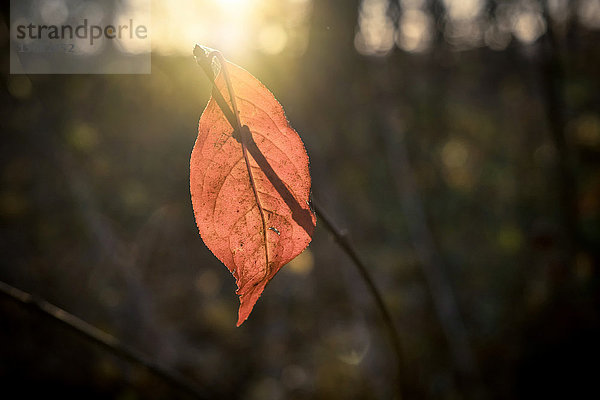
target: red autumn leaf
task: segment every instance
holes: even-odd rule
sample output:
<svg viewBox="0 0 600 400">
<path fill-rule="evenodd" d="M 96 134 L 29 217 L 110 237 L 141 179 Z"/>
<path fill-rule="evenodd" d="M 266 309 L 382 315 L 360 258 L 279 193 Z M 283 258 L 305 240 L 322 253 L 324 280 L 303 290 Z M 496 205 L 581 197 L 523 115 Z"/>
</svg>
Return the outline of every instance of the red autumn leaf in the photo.
<svg viewBox="0 0 600 400">
<path fill-rule="evenodd" d="M 235 277 L 240 299 L 237 327 L 246 320 L 267 284 L 281 268 L 304 250 L 311 240 L 316 220 L 308 205 L 311 183 L 308 157 L 302 141 L 296 131 L 290 127 L 283 109 L 274 96 L 260 81 L 243 69 L 221 58 L 221 70 L 214 83 L 229 109 L 236 110 L 239 117 L 238 129 L 234 130 L 230 122 L 234 117 L 227 118 L 215 98 L 215 90 L 200 119 L 197 139 L 191 156 L 190 169 L 190 187 L 193 207 L 198 228 L 204 243 Z M 233 93 L 233 104 L 229 93 Z"/>
</svg>

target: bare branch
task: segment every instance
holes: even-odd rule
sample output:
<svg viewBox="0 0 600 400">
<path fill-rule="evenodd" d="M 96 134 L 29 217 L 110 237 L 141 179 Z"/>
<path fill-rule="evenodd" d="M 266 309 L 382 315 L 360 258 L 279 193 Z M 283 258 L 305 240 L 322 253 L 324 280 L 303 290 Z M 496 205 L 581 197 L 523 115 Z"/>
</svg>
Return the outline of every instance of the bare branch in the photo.
<svg viewBox="0 0 600 400">
<path fill-rule="evenodd" d="M 90 341 L 119 357 L 145 368 L 174 388 L 195 398 L 202 399 L 209 398 L 204 394 L 191 382 L 177 372 L 154 362 L 148 356 L 125 344 L 115 337 L 104 332 L 83 320 L 44 300 L 0 281 L 0 294 L 18 304 L 33 310 L 54 320 L 85 339 Z"/>
</svg>

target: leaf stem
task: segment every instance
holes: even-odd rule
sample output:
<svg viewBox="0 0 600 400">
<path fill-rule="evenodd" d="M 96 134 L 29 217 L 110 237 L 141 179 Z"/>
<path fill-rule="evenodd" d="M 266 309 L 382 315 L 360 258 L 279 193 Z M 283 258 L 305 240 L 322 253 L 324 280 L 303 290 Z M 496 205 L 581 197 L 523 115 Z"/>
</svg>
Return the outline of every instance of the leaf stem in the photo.
<svg viewBox="0 0 600 400">
<path fill-rule="evenodd" d="M 271 272 L 267 238 L 267 226 L 264 209 L 260 200 L 254 177 L 248 155 L 248 137 L 244 134 L 240 120 L 235 93 L 228 71 L 227 62 L 219 51 L 211 51 L 209 54 L 209 59 L 212 63 L 212 58 L 216 57 L 221 64 L 221 68 L 225 80 L 230 102 L 232 106 L 235 123 L 233 127 L 235 133 L 241 145 L 244 160 L 249 178 L 249 182 L 252 189 L 262 222 L 262 235 L 264 244 L 265 258 L 265 270 L 263 279 L 269 276 Z M 219 89 L 213 84 L 213 92 L 220 93 Z M 217 105 L 222 108 L 221 104 Z M 214 75 L 213 82 L 214 84 Z"/>
<path fill-rule="evenodd" d="M 0 294 L 20 305 L 33 310 L 54 320 L 85 339 L 90 341 L 119 357 L 127 360 L 144 368 L 173 387 L 195 398 L 202 399 L 210 398 L 207 394 L 203 394 L 195 385 L 177 372 L 160 365 L 153 361 L 146 355 L 133 348 L 128 346 L 115 337 L 104 332 L 85 321 L 46 301 L 14 287 L 0 280 Z"/>
</svg>

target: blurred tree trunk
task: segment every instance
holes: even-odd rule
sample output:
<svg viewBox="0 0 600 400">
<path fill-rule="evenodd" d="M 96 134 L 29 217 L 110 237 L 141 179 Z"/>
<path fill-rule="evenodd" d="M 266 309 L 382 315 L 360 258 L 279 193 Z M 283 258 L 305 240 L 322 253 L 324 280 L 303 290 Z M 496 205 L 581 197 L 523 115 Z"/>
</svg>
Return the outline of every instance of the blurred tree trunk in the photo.
<svg viewBox="0 0 600 400">
<path fill-rule="evenodd" d="M 558 215 L 560 226 L 560 232 L 559 237 L 562 243 L 564 274 L 568 274 L 568 271 L 572 264 L 576 249 L 577 237 L 577 187 L 573 161 L 566 138 L 566 106 L 564 98 L 565 72 L 562 62 L 559 45 L 559 38 L 555 30 L 549 14 L 547 2 L 542 1 L 544 13 L 547 22 L 547 30 L 541 41 L 542 52 L 540 66 L 543 92 L 549 133 L 556 153 L 555 178 L 555 186 L 558 193 L 559 204 Z"/>
<path fill-rule="evenodd" d="M 461 317 L 452 285 L 446 275 L 446 267 L 428 223 L 427 218 L 407 149 L 405 135 L 399 123 L 402 119 L 394 93 L 389 91 L 390 84 L 379 80 L 379 89 L 382 93 L 379 118 L 381 119 L 387 164 L 396 192 L 399 197 L 409 236 L 425 277 L 437 316 L 447 341 L 460 385 L 465 391 L 470 392 L 479 384 L 479 376 L 467 332 Z M 377 69 L 373 74 L 391 78 L 389 63 L 381 63 L 373 67 Z"/>
</svg>

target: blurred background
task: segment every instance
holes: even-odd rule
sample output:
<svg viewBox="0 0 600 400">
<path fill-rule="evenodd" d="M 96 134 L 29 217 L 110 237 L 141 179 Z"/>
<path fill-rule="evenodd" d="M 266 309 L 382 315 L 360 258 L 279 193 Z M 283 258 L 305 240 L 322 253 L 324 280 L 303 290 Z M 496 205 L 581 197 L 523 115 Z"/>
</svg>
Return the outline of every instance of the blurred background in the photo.
<svg viewBox="0 0 600 400">
<path fill-rule="evenodd" d="M 380 314 L 356 269 L 319 222 L 311 246 L 274 278 L 241 329 L 235 327 L 238 303 L 233 277 L 203 244 L 196 229 L 189 193 L 189 158 L 197 133 L 197 121 L 210 96 L 209 83 L 191 56 L 195 42 L 219 49 L 230 60 L 246 68 L 272 90 L 305 143 L 310 158 L 314 198 L 348 234 L 388 304 L 402 342 L 404 389 L 416 398 L 485 399 L 598 396 L 600 313 L 600 0 L 152 0 L 152 75 L 9 75 L 8 6 L 3 7 L 0 29 L 2 145 L 0 149 L 0 280 L 44 298 L 144 352 L 159 363 L 182 372 L 216 398 L 263 399 L 398 399 L 397 363 Z M 4 389 L 93 398 L 176 398 L 185 396 L 146 371 L 108 353 L 48 320 L 2 297 L 0 301 L 0 380 Z"/>
</svg>

